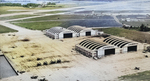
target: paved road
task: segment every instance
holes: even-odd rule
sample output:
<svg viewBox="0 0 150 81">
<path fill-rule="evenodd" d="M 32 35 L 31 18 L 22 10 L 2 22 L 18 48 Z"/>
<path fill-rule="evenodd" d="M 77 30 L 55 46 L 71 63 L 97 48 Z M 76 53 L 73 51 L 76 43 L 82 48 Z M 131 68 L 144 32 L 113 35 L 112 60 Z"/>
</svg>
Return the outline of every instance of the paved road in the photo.
<svg viewBox="0 0 150 81">
<path fill-rule="evenodd" d="M 18 30 L 18 32 L 28 32 L 33 31 L 22 27 L 17 26 L 4 21 L 0 21 L 0 24 L 9 28 L 16 30 Z"/>
<path fill-rule="evenodd" d="M 114 16 L 113 14 L 113 18 L 116 19 L 114 20 L 120 24 L 122 24 L 118 19 L 115 14 Z"/>
</svg>

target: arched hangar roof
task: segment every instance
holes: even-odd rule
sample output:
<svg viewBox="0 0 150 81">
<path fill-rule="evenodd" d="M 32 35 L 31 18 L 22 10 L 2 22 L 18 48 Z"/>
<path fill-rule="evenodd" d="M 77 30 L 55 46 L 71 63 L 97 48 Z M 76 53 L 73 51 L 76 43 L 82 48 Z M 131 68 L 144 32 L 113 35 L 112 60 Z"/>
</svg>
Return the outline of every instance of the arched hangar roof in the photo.
<svg viewBox="0 0 150 81">
<path fill-rule="evenodd" d="M 66 32 L 67 31 L 72 32 L 72 31 L 62 27 L 54 27 L 49 29 L 48 28 L 47 32 L 56 33 Z"/>
<path fill-rule="evenodd" d="M 105 42 L 109 44 L 114 45 L 121 48 L 125 46 L 125 45 L 132 44 L 138 44 L 136 43 L 130 42 L 126 40 L 120 39 L 116 37 L 112 36 L 110 36 L 106 38 L 103 42 Z"/>
<path fill-rule="evenodd" d="M 88 39 L 84 40 L 83 41 L 79 43 L 79 45 L 89 49 L 92 50 L 96 49 L 96 50 L 102 47 L 107 46 L 107 44 L 102 43 L 98 43 Z"/>
<path fill-rule="evenodd" d="M 75 26 L 71 26 L 66 29 L 68 29 L 78 33 L 83 30 L 93 30 L 91 28 L 81 27 L 83 26 L 73 25 Z"/>
</svg>

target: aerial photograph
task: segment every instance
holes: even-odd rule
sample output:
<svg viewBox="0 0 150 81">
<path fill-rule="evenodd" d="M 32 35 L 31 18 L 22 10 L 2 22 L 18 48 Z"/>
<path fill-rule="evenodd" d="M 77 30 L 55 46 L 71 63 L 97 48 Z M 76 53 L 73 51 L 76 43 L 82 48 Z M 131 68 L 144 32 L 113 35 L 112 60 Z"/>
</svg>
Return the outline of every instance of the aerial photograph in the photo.
<svg viewBox="0 0 150 81">
<path fill-rule="evenodd" d="M 150 81 L 150 0 L 0 0 L 0 81 Z"/>
</svg>

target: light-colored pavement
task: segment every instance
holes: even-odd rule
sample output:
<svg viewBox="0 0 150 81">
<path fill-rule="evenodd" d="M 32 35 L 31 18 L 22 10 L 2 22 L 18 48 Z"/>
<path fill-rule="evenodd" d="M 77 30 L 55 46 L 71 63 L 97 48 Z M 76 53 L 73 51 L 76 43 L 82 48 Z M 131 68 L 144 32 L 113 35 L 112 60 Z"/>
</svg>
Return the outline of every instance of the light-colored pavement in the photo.
<svg viewBox="0 0 150 81">
<path fill-rule="evenodd" d="M 18 30 L 18 32 L 28 32 L 31 31 L 29 32 L 33 31 L 22 27 L 17 26 L 4 21 L 0 21 L 0 24 L 6 27 L 16 30 Z"/>
</svg>

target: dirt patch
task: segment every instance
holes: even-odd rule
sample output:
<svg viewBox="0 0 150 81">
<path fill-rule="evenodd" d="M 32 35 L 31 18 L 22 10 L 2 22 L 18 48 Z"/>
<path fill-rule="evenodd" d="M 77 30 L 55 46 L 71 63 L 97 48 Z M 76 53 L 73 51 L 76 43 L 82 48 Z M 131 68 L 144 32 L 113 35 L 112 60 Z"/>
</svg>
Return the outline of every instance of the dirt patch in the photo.
<svg viewBox="0 0 150 81">
<path fill-rule="evenodd" d="M 20 40 L 20 41 L 27 42 L 31 40 L 29 38 L 25 38 Z"/>
</svg>

